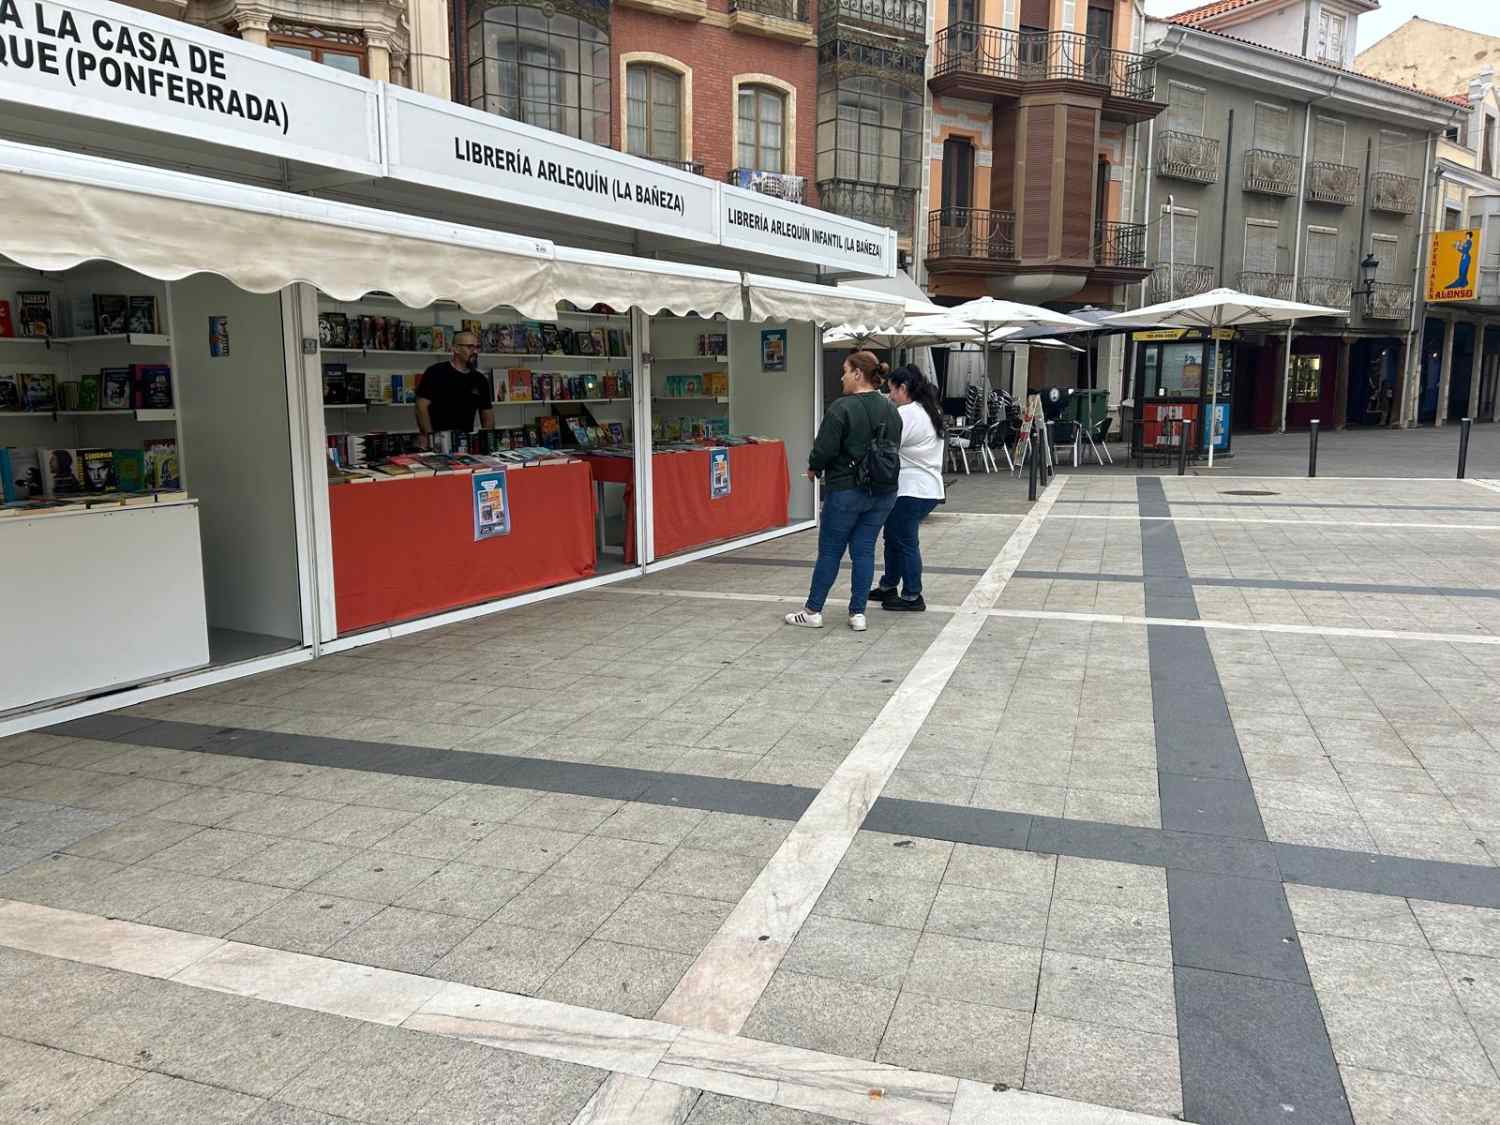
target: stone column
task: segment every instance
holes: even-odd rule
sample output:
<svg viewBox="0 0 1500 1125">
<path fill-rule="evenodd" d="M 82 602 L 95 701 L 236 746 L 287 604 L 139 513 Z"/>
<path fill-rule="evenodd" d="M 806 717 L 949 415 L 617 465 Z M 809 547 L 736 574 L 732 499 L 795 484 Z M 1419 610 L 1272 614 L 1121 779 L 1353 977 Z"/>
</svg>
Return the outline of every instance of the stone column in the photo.
<svg viewBox="0 0 1500 1125">
<path fill-rule="evenodd" d="M 1484 376 L 1485 347 L 1484 343 L 1485 327 L 1483 320 L 1475 320 L 1474 325 L 1475 337 L 1472 361 L 1472 369 L 1468 413 L 1468 417 L 1478 420 L 1481 390 Z"/>
<path fill-rule="evenodd" d="M 387 37 L 367 32 L 367 76 L 373 81 L 391 81 L 391 45 Z"/>
<path fill-rule="evenodd" d="M 1443 321 L 1445 327 L 1440 372 L 1440 377 L 1434 421 L 1435 428 L 1443 426 L 1446 420 L 1448 396 L 1450 390 L 1456 319 L 1449 318 Z"/>
<path fill-rule="evenodd" d="M 446 0 L 412 0 L 409 10 L 410 32 L 410 47 L 408 63 L 410 83 L 413 89 L 447 100 L 452 96 L 449 40 L 450 6 Z"/>
</svg>

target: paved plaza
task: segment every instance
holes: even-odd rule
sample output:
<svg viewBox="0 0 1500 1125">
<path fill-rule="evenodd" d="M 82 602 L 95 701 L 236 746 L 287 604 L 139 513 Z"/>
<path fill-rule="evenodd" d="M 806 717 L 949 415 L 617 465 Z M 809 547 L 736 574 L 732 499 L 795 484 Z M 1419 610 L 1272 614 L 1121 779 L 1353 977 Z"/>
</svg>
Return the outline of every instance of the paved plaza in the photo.
<svg viewBox="0 0 1500 1125">
<path fill-rule="evenodd" d="M 871 613 L 868 633 L 852 634 L 833 600 L 822 632 L 781 625 L 806 592 L 814 536 L 802 533 L 595 590 L 0 739 L 0 1123 L 831 1125 L 838 1121 L 958 1125 L 1483 1125 L 1500 1117 L 1500 482 L 1244 475 L 1251 456 L 1220 474 L 1061 473 L 1032 505 L 1023 481 L 992 475 L 962 479 L 924 529 L 927 614 Z"/>
</svg>

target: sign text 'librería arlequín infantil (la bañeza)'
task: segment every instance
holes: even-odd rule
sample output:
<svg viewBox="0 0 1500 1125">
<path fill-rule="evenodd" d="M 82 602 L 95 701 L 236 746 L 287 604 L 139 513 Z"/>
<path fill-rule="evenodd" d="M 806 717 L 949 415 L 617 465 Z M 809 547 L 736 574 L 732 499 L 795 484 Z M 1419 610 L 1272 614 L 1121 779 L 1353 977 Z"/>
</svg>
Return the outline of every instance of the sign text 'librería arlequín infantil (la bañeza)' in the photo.
<svg viewBox="0 0 1500 1125">
<path fill-rule="evenodd" d="M 291 125 L 287 104 L 265 92 L 244 91 L 230 84 L 224 52 L 112 20 L 40 3 L 23 4 L 15 0 L 0 0 L 0 70 L 29 71 L 67 80 L 72 87 L 85 91 L 92 87 L 129 92 L 233 118 L 267 125 L 285 135 Z"/>
</svg>

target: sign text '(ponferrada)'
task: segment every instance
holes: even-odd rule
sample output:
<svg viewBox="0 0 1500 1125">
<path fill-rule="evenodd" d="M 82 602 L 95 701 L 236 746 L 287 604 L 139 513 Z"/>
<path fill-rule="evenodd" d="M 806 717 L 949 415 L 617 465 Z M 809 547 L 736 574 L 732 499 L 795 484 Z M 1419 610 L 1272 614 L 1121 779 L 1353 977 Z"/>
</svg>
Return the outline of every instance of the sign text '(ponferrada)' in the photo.
<svg viewBox="0 0 1500 1125">
<path fill-rule="evenodd" d="M 682 193 L 661 185 L 644 184 L 596 170 L 577 167 L 554 160 L 537 158 L 519 149 L 497 146 L 454 136 L 454 156 L 456 160 L 510 175 L 535 179 L 606 199 L 631 203 L 685 215 L 685 206 Z"/>
<path fill-rule="evenodd" d="M 883 252 L 880 243 L 871 239 L 848 237 L 839 232 L 826 230 L 807 223 L 768 217 L 761 213 L 731 207 L 726 218 L 730 224 L 800 242 L 824 247 L 849 253 L 879 258 Z"/>
<path fill-rule="evenodd" d="M 286 135 L 291 125 L 287 103 L 267 93 L 244 91 L 229 83 L 225 53 L 193 43 L 179 43 L 168 35 L 103 18 L 77 17 L 72 11 L 38 2 L 30 6 L 30 25 L 26 18 L 27 10 L 15 0 L 0 0 L 0 70 L 28 71 L 66 79 L 73 88 L 104 87 L 271 127 Z"/>
</svg>

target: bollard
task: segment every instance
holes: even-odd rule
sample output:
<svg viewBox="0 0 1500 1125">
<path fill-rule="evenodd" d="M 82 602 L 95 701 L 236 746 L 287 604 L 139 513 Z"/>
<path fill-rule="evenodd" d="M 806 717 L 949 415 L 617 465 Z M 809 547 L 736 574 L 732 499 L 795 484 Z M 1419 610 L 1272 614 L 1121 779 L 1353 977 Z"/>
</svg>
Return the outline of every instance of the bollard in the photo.
<svg viewBox="0 0 1500 1125">
<path fill-rule="evenodd" d="M 1468 417 L 1461 419 L 1457 474 L 1457 479 L 1464 479 L 1466 474 L 1466 466 L 1472 419 Z"/>
<path fill-rule="evenodd" d="M 1145 444 L 1144 440 L 1145 430 L 1145 420 L 1141 418 L 1133 419 L 1132 435 L 1134 447 L 1133 451 L 1138 469 L 1144 470 L 1145 464 Z"/>
<path fill-rule="evenodd" d="M 1036 501 L 1038 492 L 1038 455 L 1035 424 L 1034 421 L 1028 433 L 1027 446 L 1029 474 L 1028 483 L 1028 497 L 1030 501 Z"/>
<path fill-rule="evenodd" d="M 1053 423 L 1049 421 L 1044 423 L 1043 446 L 1045 453 L 1042 469 L 1043 469 L 1041 481 L 1044 487 L 1050 484 L 1055 471 L 1055 466 L 1053 462 L 1053 436 L 1054 432 Z"/>
<path fill-rule="evenodd" d="M 1192 423 L 1191 419 L 1184 418 L 1180 421 L 1179 432 L 1179 450 L 1177 475 L 1181 476 L 1185 475 L 1188 458 L 1188 448 Z"/>
<path fill-rule="evenodd" d="M 1311 419 L 1310 424 L 1309 438 L 1310 436 L 1308 478 L 1314 478 L 1317 474 L 1317 453 L 1319 430 L 1319 419 Z"/>
</svg>

